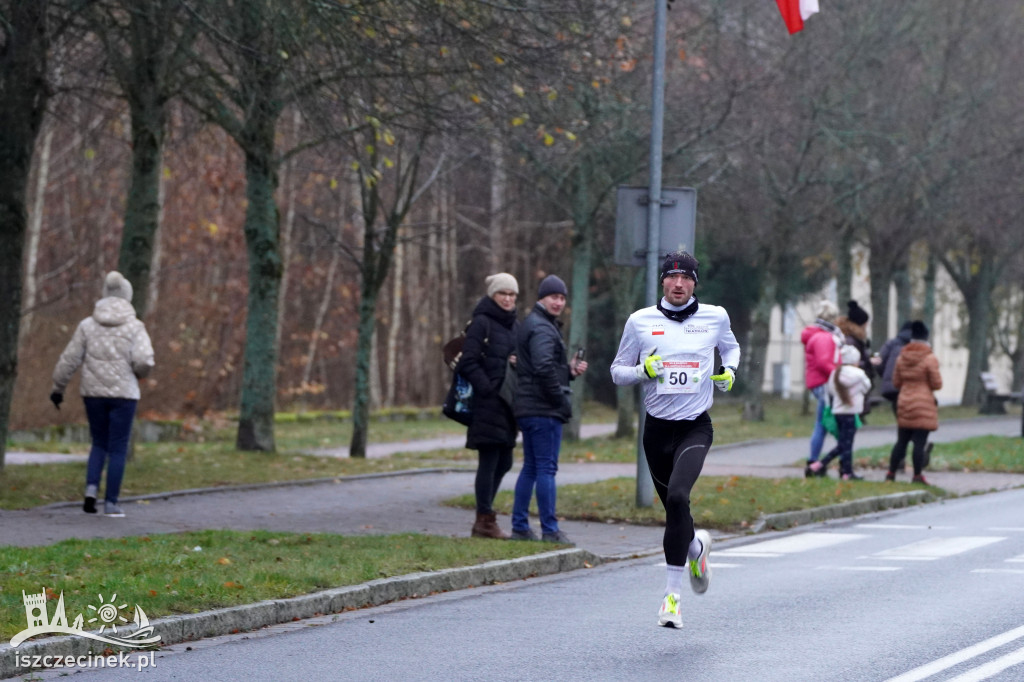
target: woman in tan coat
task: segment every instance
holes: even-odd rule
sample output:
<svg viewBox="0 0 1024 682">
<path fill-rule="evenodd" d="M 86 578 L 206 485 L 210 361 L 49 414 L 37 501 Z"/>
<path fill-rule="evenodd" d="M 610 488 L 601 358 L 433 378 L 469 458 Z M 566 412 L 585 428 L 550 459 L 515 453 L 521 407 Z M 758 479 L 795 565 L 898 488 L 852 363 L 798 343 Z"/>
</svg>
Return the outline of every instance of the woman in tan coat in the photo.
<svg viewBox="0 0 1024 682">
<path fill-rule="evenodd" d="M 938 430 L 938 411 L 933 392 L 942 388 L 942 380 L 937 360 L 928 341 L 929 334 L 926 325 L 920 321 L 914 321 L 911 326 L 911 340 L 900 352 L 893 375 L 893 385 L 899 391 L 897 407 L 898 439 L 891 452 L 889 469 L 885 480 L 895 480 L 895 473 L 898 463 L 905 458 L 908 443 L 913 442 L 913 453 L 912 458 L 914 470 L 913 482 L 928 484 L 922 472 L 925 466 L 926 453 L 931 449 L 927 441 L 929 432 Z"/>
</svg>

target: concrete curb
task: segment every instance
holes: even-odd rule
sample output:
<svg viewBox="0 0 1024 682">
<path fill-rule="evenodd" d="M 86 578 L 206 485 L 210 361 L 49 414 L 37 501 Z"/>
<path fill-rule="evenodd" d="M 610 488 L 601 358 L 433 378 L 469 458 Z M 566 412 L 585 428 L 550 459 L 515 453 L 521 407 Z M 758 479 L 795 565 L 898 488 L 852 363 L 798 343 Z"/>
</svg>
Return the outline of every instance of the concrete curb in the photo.
<svg viewBox="0 0 1024 682">
<path fill-rule="evenodd" d="M 865 498 L 828 506 L 762 516 L 751 530 L 756 533 L 766 530 L 780 530 L 830 519 L 850 517 L 890 509 L 926 503 L 939 499 L 928 490 L 920 490 L 875 497 Z"/>
<path fill-rule="evenodd" d="M 478 565 L 405 575 L 284 599 L 266 601 L 194 614 L 168 617 L 151 621 L 154 631 L 165 645 L 234 633 L 321 615 L 375 606 L 399 600 L 427 596 L 432 594 L 559 573 L 599 565 L 604 559 L 583 549 L 565 549 L 511 560 L 498 560 Z M 8 643 L 0 646 L 0 680 L 40 670 L 20 665 L 18 659 L 27 656 L 75 657 L 102 653 L 104 646 L 84 637 L 64 636 L 26 642 L 13 650 Z M 127 634 L 130 630 L 122 628 L 119 632 Z"/>
<path fill-rule="evenodd" d="M 208 494 L 226 492 L 238 492 L 294 486 L 307 486 L 328 483 L 336 483 L 421 474 L 454 473 L 475 473 L 475 469 L 467 467 L 434 467 L 436 468 L 409 469 L 375 473 L 279 481 L 263 483 L 245 484 L 167 491 L 120 498 L 120 502 L 162 499 L 180 496 Z M 81 506 L 82 501 L 63 501 L 37 507 L 33 509 L 49 509 Z"/>
</svg>

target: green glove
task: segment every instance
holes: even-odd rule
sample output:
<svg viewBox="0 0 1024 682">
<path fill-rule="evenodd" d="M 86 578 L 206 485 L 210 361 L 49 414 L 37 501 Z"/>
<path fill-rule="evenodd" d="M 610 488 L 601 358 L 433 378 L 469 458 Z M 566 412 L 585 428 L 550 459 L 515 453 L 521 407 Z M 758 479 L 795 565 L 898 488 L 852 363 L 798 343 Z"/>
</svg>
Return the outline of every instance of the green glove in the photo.
<svg viewBox="0 0 1024 682">
<path fill-rule="evenodd" d="M 664 382 L 664 367 L 662 359 L 660 355 L 651 354 L 641 364 L 636 367 L 637 376 L 642 379 L 653 379 L 657 378 L 659 382 Z"/>
<path fill-rule="evenodd" d="M 710 377 L 716 386 L 720 391 L 727 392 L 731 390 L 733 386 L 735 377 L 734 370 L 730 367 L 720 367 L 719 374 L 713 375 Z"/>
</svg>

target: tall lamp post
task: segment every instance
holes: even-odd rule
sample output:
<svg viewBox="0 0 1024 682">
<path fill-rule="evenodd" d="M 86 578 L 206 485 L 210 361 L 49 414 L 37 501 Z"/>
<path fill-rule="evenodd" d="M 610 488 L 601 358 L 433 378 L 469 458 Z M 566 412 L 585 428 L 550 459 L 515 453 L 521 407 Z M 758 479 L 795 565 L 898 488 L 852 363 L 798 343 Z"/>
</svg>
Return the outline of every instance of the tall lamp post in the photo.
<svg viewBox="0 0 1024 682">
<path fill-rule="evenodd" d="M 654 0 L 655 7 L 654 24 L 654 42 L 652 86 L 652 106 L 649 163 L 649 177 L 648 232 L 646 260 L 646 304 L 653 307 L 659 299 L 659 258 L 662 194 L 662 170 L 666 49 L 667 0 Z M 640 507 L 650 507 L 653 503 L 653 484 L 643 451 L 644 407 L 641 399 L 639 411 L 636 505 Z"/>
</svg>

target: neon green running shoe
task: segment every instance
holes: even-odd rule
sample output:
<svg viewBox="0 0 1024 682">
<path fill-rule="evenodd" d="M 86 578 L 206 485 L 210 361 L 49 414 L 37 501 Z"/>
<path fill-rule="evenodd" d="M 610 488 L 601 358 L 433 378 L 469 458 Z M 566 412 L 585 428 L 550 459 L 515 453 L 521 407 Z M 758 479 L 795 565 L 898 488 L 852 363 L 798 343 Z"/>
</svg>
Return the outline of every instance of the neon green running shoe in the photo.
<svg viewBox="0 0 1024 682">
<path fill-rule="evenodd" d="M 664 598 L 659 613 L 658 625 L 665 627 L 682 628 L 682 622 L 680 612 L 679 595 L 672 593 L 667 593 Z"/>
<path fill-rule="evenodd" d="M 690 581 L 693 591 L 698 594 L 702 594 L 707 591 L 711 577 L 711 568 L 708 561 L 712 542 L 710 534 L 704 530 L 698 530 L 695 534 L 696 538 L 702 543 L 702 550 L 700 554 L 697 558 L 689 560 L 690 574 Z"/>
</svg>

